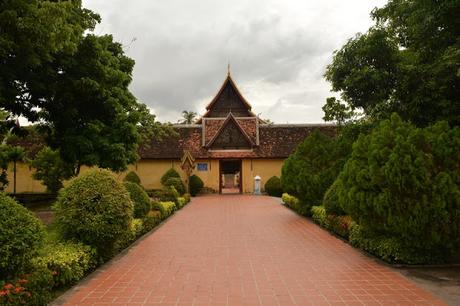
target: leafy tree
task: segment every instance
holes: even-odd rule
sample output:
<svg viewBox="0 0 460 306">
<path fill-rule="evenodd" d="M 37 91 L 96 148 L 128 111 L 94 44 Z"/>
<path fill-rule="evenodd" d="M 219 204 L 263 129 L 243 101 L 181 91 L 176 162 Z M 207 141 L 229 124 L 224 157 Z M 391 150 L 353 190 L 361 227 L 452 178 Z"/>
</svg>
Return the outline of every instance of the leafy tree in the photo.
<svg viewBox="0 0 460 306">
<path fill-rule="evenodd" d="M 325 114 L 323 118 L 324 121 L 336 121 L 339 126 L 343 125 L 346 121 L 351 119 L 355 115 L 351 107 L 347 105 L 342 103 L 334 97 L 329 97 L 331 98 L 327 98 L 326 104 L 322 108 Z"/>
<path fill-rule="evenodd" d="M 84 32 L 93 29 L 95 24 L 100 20 L 97 15 L 81 6 L 81 1 L 70 1 L 20 0 L 1 2 L 0 7 L 0 42 L 0 107 L 14 116 L 22 115 L 32 122 L 40 121 L 43 125 L 47 143 L 52 149 L 58 149 L 64 162 L 74 166 L 74 174 L 78 174 L 81 165 L 97 165 L 117 171 L 125 170 L 127 165 L 138 159 L 137 148 L 141 140 L 161 134 L 162 125 L 158 124 L 145 105 L 138 103 L 128 88 L 132 78 L 133 60 L 125 56 L 121 45 L 113 41 L 111 35 L 97 36 Z"/>
<path fill-rule="evenodd" d="M 81 1 L 14 0 L 16 1 L 0 1 L 0 8 L 0 51 L 0 106 L 14 115 L 23 115 L 31 121 L 39 120 L 39 112 L 37 108 L 41 107 L 45 97 L 41 91 L 48 86 L 49 79 L 43 78 L 43 74 L 59 73 L 54 65 L 56 58 L 66 54 L 72 55 L 76 50 L 84 32 L 93 29 L 96 23 L 100 20 L 98 15 L 81 7 Z"/>
<path fill-rule="evenodd" d="M 383 236 L 396 239 L 402 247 L 414 254 L 426 252 L 443 256 L 449 254 L 460 246 L 460 171 L 460 154 L 460 127 L 450 129 L 446 122 L 440 122 L 433 126 L 422 129 L 402 121 L 395 113 L 390 120 L 384 120 L 368 135 L 361 135 L 353 146 L 352 154 L 339 177 L 338 196 L 339 204 L 361 227 L 373 237 Z"/>
<path fill-rule="evenodd" d="M 365 114 L 376 119 L 388 118 L 392 112 L 397 112 L 402 118 L 420 126 L 425 126 L 438 120 L 447 120 L 453 125 L 460 125 L 460 86 L 458 86 L 460 79 L 459 67 L 460 57 L 460 26 L 458 16 L 460 9 L 460 2 L 453 0 L 440 1 L 430 0 L 390 0 L 385 7 L 373 11 L 372 16 L 376 24 L 364 34 L 359 34 L 347 42 L 334 56 L 333 62 L 328 66 L 325 75 L 326 79 L 331 82 L 333 90 L 341 93 L 341 97 L 352 108 L 362 108 Z"/>
<path fill-rule="evenodd" d="M 48 147 L 45 147 L 39 151 L 36 156 L 31 162 L 31 166 L 35 168 L 35 172 L 33 174 L 33 179 L 41 180 L 46 187 L 49 192 L 53 193 L 57 193 L 63 186 L 62 181 L 70 178 L 73 174 L 73 167 L 63 162 L 58 151 L 52 149 Z"/>
<path fill-rule="evenodd" d="M 13 194 L 16 194 L 16 186 L 17 166 L 17 162 L 25 159 L 25 151 L 22 147 L 18 146 L 14 147 L 10 148 L 8 152 L 8 160 L 13 162 Z"/>
<path fill-rule="evenodd" d="M 182 113 L 183 120 L 180 120 L 179 123 L 182 124 L 190 124 L 194 123 L 197 115 L 197 113 L 192 111 L 188 111 L 184 110 Z"/>
</svg>

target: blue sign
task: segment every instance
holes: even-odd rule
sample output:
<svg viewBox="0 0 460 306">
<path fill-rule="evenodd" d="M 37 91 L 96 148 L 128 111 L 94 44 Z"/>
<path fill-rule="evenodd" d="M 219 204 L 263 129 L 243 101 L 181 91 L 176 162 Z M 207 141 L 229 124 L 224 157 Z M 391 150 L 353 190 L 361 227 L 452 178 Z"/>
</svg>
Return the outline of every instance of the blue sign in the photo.
<svg viewBox="0 0 460 306">
<path fill-rule="evenodd" d="M 197 170 L 200 171 L 208 171 L 208 164 L 206 163 L 197 163 Z"/>
</svg>

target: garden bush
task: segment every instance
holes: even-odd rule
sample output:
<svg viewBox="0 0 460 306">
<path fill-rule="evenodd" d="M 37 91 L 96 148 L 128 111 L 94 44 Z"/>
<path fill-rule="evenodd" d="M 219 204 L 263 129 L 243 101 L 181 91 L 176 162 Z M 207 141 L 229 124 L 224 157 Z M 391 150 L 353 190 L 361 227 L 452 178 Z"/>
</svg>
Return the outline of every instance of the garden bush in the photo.
<svg viewBox="0 0 460 306">
<path fill-rule="evenodd" d="M 79 243 L 65 242 L 47 246 L 41 250 L 41 255 L 34 258 L 32 261 L 34 267 L 44 268 L 48 269 L 53 276 L 54 282 L 54 287 L 68 286 L 77 282 L 83 278 L 86 272 L 94 268 L 96 264 L 95 260 L 95 250 L 90 247 Z"/>
<path fill-rule="evenodd" d="M 296 149 L 294 153 L 286 160 L 282 168 L 282 172 L 281 181 L 283 190 L 295 196 L 300 200 L 300 205 L 306 206 L 301 209 L 309 213 L 312 206 L 321 204 L 324 194 L 336 178 L 341 169 L 343 162 L 339 157 L 336 140 L 316 130 L 312 134 L 307 137 Z"/>
<path fill-rule="evenodd" d="M 164 187 L 164 188 L 160 190 L 156 190 L 153 194 L 153 198 L 154 198 L 159 201 L 167 202 L 169 201 L 176 202 L 178 197 L 180 197 L 179 193 L 176 190 L 173 186 L 168 186 L 170 187 Z"/>
<path fill-rule="evenodd" d="M 204 184 L 200 177 L 196 175 L 191 175 L 189 181 L 189 190 L 192 197 L 196 196 L 201 190 L 204 186 Z"/>
<path fill-rule="evenodd" d="M 139 185 L 130 181 L 126 181 L 123 183 L 129 194 L 134 206 L 133 209 L 133 214 L 134 218 L 142 218 L 147 214 L 150 209 L 150 203 L 151 201 L 148 195 L 143 188 Z"/>
<path fill-rule="evenodd" d="M 281 185 L 281 180 L 276 176 L 272 176 L 265 184 L 265 190 L 268 195 L 276 197 L 281 197 L 283 192 Z"/>
<path fill-rule="evenodd" d="M 341 181 L 338 179 L 336 179 L 326 192 L 323 199 L 323 205 L 328 215 L 335 215 L 339 216 L 341 215 L 345 215 L 345 211 L 341 208 L 338 197 L 338 191 L 340 188 Z"/>
<path fill-rule="evenodd" d="M 184 200 L 185 198 L 186 203 L 189 203 L 191 200 L 191 195 L 189 193 L 185 193 L 183 196 Z"/>
<path fill-rule="evenodd" d="M 0 193 L 0 280 L 5 280 L 13 277 L 23 272 L 30 262 L 31 258 L 36 255 L 37 251 L 41 245 L 45 236 L 45 232 L 43 224 L 29 211 L 4 193 Z"/>
<path fill-rule="evenodd" d="M 61 189 L 58 199 L 53 207 L 55 214 L 55 222 L 58 230 L 64 239 L 74 239 L 87 245 L 94 247 L 97 251 L 99 257 L 104 260 L 113 255 L 115 243 L 129 231 L 133 213 L 133 204 L 128 193 L 121 183 L 117 182 L 111 173 L 106 170 L 94 169 L 72 180 L 66 188 Z"/>
<path fill-rule="evenodd" d="M 182 181 L 180 178 L 173 177 L 169 177 L 165 182 L 164 186 L 169 187 L 174 187 L 175 189 L 179 194 L 179 195 L 183 195 L 186 192 L 184 183 Z"/>
<path fill-rule="evenodd" d="M 368 136 L 360 136 L 353 148 L 352 154 L 339 177 L 342 183 L 338 193 L 340 205 L 361 227 L 371 237 L 381 237 L 395 241 L 392 245 L 404 246 L 406 254 L 441 254 L 445 257 L 458 250 L 460 242 L 460 170 L 460 127 L 450 129 L 447 123 L 442 122 L 430 127 L 421 129 L 404 122 L 395 113 L 390 120 L 384 120 Z"/>
<path fill-rule="evenodd" d="M 128 172 L 123 181 L 125 182 L 129 182 L 134 183 L 138 185 L 141 185 L 141 181 L 138 175 L 133 171 L 129 171 L 131 172 Z"/>
<path fill-rule="evenodd" d="M 177 200 L 177 204 L 176 202 L 177 209 L 181 209 L 183 207 L 187 204 L 186 199 L 183 197 L 178 197 Z"/>
<path fill-rule="evenodd" d="M 46 268 L 38 268 L 25 275 L 21 275 L 13 281 L 5 282 L 0 281 L 0 305 L 21 305 L 40 306 L 47 305 L 52 298 L 51 290 L 54 284 L 52 273 Z"/>
<path fill-rule="evenodd" d="M 171 215 L 176 209 L 176 205 L 174 202 L 168 201 L 166 202 L 153 202 L 152 205 L 152 209 L 154 209 L 160 211 L 163 219 L 164 219 Z"/>
<path fill-rule="evenodd" d="M 352 220 L 350 216 L 346 216 L 328 215 L 325 207 L 321 206 L 313 206 L 311 210 L 312 212 L 312 218 L 316 223 L 325 228 L 333 233 L 346 239 L 348 239 L 350 230 L 352 224 Z"/>
<path fill-rule="evenodd" d="M 171 168 L 161 177 L 160 181 L 163 186 L 165 186 L 166 181 L 170 178 L 181 178 L 179 174 L 175 169 Z"/>
<path fill-rule="evenodd" d="M 162 221 L 162 214 L 160 211 L 154 210 L 152 210 L 147 213 L 147 215 L 142 219 L 143 221 L 143 233 L 145 233 L 151 230 L 156 226 Z"/>
<path fill-rule="evenodd" d="M 290 195 L 287 193 L 283 193 L 282 198 L 282 200 L 284 204 L 298 213 L 305 216 L 309 216 L 311 214 L 310 213 L 308 206 L 302 205 L 299 200 L 295 197 Z"/>
<path fill-rule="evenodd" d="M 116 243 L 114 248 L 117 252 L 121 251 L 133 243 L 139 237 L 144 233 L 144 226 L 143 219 L 136 219 L 135 217 L 131 223 L 128 231 L 123 235 L 120 238 Z"/>
</svg>

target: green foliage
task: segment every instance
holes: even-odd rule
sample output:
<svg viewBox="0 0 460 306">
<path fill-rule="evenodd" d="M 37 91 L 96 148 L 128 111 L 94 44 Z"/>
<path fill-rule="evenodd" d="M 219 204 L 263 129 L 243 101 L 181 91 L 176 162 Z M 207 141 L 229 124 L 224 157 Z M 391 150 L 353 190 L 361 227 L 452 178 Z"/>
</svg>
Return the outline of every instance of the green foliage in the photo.
<svg viewBox="0 0 460 306">
<path fill-rule="evenodd" d="M 342 103 L 334 97 L 329 97 L 331 98 L 327 98 L 326 103 L 322 108 L 324 114 L 323 121 L 336 121 L 338 125 L 342 125 L 348 120 L 354 117 L 355 115 L 351 107 L 347 105 Z"/>
<path fill-rule="evenodd" d="M 147 214 L 150 209 L 150 203 L 151 201 L 148 195 L 143 188 L 139 185 L 130 181 L 126 181 L 123 183 L 129 194 L 134 206 L 133 214 L 134 218 L 142 218 Z"/>
<path fill-rule="evenodd" d="M 40 306 L 47 305 L 52 298 L 51 291 L 53 284 L 53 277 L 50 271 L 46 268 L 39 268 L 26 275 L 23 275 L 11 282 L 4 282 L 0 281 L 0 292 L 4 293 L 0 295 L 0 305 L 21 305 Z"/>
<path fill-rule="evenodd" d="M 0 145 L 0 191 L 1 191 L 5 190 L 9 182 L 8 179 L 8 172 L 7 174 L 9 158 L 8 154 L 9 150 L 9 146 L 4 145 Z"/>
<path fill-rule="evenodd" d="M 180 194 L 178 195 L 182 195 L 186 192 L 184 184 L 180 178 L 172 177 L 170 177 L 165 181 L 164 186 L 169 187 L 174 187 L 177 192 Z"/>
<path fill-rule="evenodd" d="M 354 246 L 364 250 L 376 256 L 389 263 L 399 263 L 414 264 L 441 263 L 444 256 L 443 255 L 441 250 L 433 250 L 433 252 L 420 252 L 409 249 L 396 237 L 376 236 L 373 234 L 366 233 L 359 225 L 355 224 L 351 227 L 349 238 L 350 243 Z"/>
<path fill-rule="evenodd" d="M 160 181 L 163 186 L 166 186 L 166 181 L 170 178 L 179 178 L 180 180 L 180 176 L 179 174 L 174 168 L 170 168 L 161 178 Z"/>
<path fill-rule="evenodd" d="M 129 171 L 131 172 L 128 172 L 124 179 L 125 182 L 131 182 L 136 184 L 141 185 L 141 181 L 138 175 L 133 171 Z"/>
<path fill-rule="evenodd" d="M 160 211 L 152 210 L 147 213 L 147 214 L 143 219 L 143 233 L 147 233 L 148 232 L 158 225 L 162 220 L 162 214 Z"/>
<path fill-rule="evenodd" d="M 204 184 L 200 177 L 196 175 L 191 175 L 189 181 L 189 188 L 191 196 L 196 196 L 201 190 L 204 186 Z"/>
<path fill-rule="evenodd" d="M 283 166 L 281 180 L 283 188 L 287 192 L 296 196 L 305 207 L 308 214 L 312 205 L 320 204 L 326 191 L 333 182 L 341 169 L 343 162 L 339 157 L 336 142 L 334 139 L 323 134 L 316 129 L 312 134 L 307 137 L 296 149 L 294 153 L 288 158 Z"/>
<path fill-rule="evenodd" d="M 110 172 L 106 170 L 94 169 L 72 180 L 67 187 L 61 189 L 58 199 L 53 207 L 55 215 L 55 222 L 60 233 L 66 239 L 73 239 L 95 248 L 102 259 L 108 259 L 113 253 L 115 243 L 124 235 L 129 231 L 133 213 L 133 204 L 128 193 L 122 184 L 118 183 Z"/>
<path fill-rule="evenodd" d="M 191 200 L 191 195 L 189 193 L 185 193 L 183 196 L 184 200 L 185 198 L 186 203 L 189 203 Z"/>
<path fill-rule="evenodd" d="M 182 110 L 182 115 L 183 119 L 178 121 L 181 124 L 193 124 L 197 115 L 197 113 L 192 111 L 188 111 L 184 110 L 183 112 Z"/>
<path fill-rule="evenodd" d="M 177 209 L 180 209 L 186 205 L 187 203 L 186 199 L 183 197 L 178 197 L 176 203 Z"/>
<path fill-rule="evenodd" d="M 128 231 L 123 234 L 117 241 L 114 248 L 118 252 L 124 249 L 130 245 L 139 237 L 144 233 L 144 223 L 143 219 L 133 219 L 133 220 L 130 225 Z"/>
<path fill-rule="evenodd" d="M 341 182 L 338 178 L 329 188 L 326 192 L 323 199 L 323 205 L 328 215 L 344 215 L 345 213 L 340 204 L 338 196 L 338 192 L 342 187 L 340 186 Z"/>
<path fill-rule="evenodd" d="M 272 176 L 265 184 L 265 191 L 266 191 L 268 195 L 277 197 L 281 197 L 281 196 L 283 192 L 281 185 L 281 180 L 276 176 Z"/>
<path fill-rule="evenodd" d="M 390 120 L 385 120 L 369 135 L 360 137 L 354 145 L 352 154 L 339 177 L 342 183 L 338 193 L 341 207 L 368 233 L 376 237 L 382 236 L 398 240 L 399 245 L 404 246 L 411 255 L 420 252 L 427 254 L 441 252 L 446 256 L 459 247 L 460 243 L 460 171 L 460 128 L 449 129 L 448 124 L 442 122 L 428 128 L 420 129 L 403 122 L 395 113 Z"/>
<path fill-rule="evenodd" d="M 179 194 L 177 191 L 173 186 L 168 186 L 170 187 L 166 187 L 160 190 L 157 190 L 153 192 L 153 198 L 154 198 L 160 201 L 164 201 L 168 202 L 169 201 L 176 202 L 177 198 L 181 196 Z"/>
<path fill-rule="evenodd" d="M 35 168 L 35 172 L 33 174 L 33 178 L 37 180 L 41 180 L 46 187 L 49 192 L 53 193 L 57 193 L 63 186 L 62 181 L 70 178 L 73 174 L 73 167 L 63 162 L 58 151 L 53 150 L 49 147 L 45 147 L 37 153 L 35 159 L 31 161 L 31 166 Z"/>
<path fill-rule="evenodd" d="M 31 259 L 36 253 L 43 241 L 45 233 L 42 223 L 29 211 L 14 201 L 14 200 L 3 193 L 0 193 L 0 280 L 11 278 L 23 272 L 28 265 Z"/>
<path fill-rule="evenodd" d="M 41 255 L 33 259 L 32 263 L 34 267 L 45 268 L 53 275 L 54 283 L 54 287 L 68 286 L 77 282 L 83 278 L 86 272 L 95 267 L 94 259 L 95 255 L 95 251 L 90 247 L 79 243 L 65 242 L 47 246 L 41 251 Z"/>
<path fill-rule="evenodd" d="M 323 206 L 313 206 L 311 210 L 312 215 L 312 219 L 321 226 L 332 232 L 337 235 L 342 237 L 348 239 L 352 225 L 352 221 L 351 217 L 347 216 L 343 216 L 329 215 L 326 210 Z"/>
<path fill-rule="evenodd" d="M 307 205 L 303 205 L 296 197 L 292 196 L 287 193 L 283 193 L 282 198 L 283 203 L 288 207 L 295 211 L 299 214 L 301 215 L 308 216 L 310 215 L 310 209 Z"/>
<path fill-rule="evenodd" d="M 159 211 L 161 214 L 163 219 L 164 219 L 171 215 L 176 209 L 176 205 L 174 202 L 170 201 L 165 202 L 161 201 L 162 202 L 153 202 L 152 205 L 152 209 Z"/>
<path fill-rule="evenodd" d="M 460 62 L 460 46 L 457 14 L 460 8 L 459 2 L 454 0 L 441 1 L 425 0 L 404 1 L 398 0 L 390 0 L 384 7 L 373 11 L 372 15 L 376 23 L 368 32 L 350 39 L 340 50 L 335 53 L 333 61 L 328 67 L 325 75 L 327 80 L 331 82 L 333 90 L 341 93 L 342 99 L 353 108 L 362 108 L 365 114 L 375 119 L 389 118 L 392 112 L 397 112 L 402 118 L 411 122 L 418 126 L 426 126 L 439 120 L 447 120 L 452 125 L 460 124 L 460 105 L 457 100 L 460 95 L 458 62 Z"/>
</svg>

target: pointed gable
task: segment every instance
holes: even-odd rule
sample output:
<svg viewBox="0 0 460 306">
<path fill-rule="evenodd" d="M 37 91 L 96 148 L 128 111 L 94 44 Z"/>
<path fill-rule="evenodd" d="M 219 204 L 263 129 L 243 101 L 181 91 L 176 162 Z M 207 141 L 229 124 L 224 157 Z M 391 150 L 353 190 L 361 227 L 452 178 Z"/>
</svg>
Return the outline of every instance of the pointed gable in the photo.
<svg viewBox="0 0 460 306">
<path fill-rule="evenodd" d="M 251 149 L 254 145 L 254 143 L 241 126 L 235 118 L 232 113 L 230 113 L 217 132 L 207 145 L 208 148 L 220 150 L 237 149 Z"/>
<path fill-rule="evenodd" d="M 255 114 L 251 110 L 251 105 L 247 102 L 238 89 L 235 83 L 229 73 L 217 94 L 214 98 L 209 104 L 206 108 L 207 112 L 203 117 L 212 117 L 216 118 L 223 117 L 225 118 L 230 113 L 237 117 L 255 117 Z"/>
</svg>

